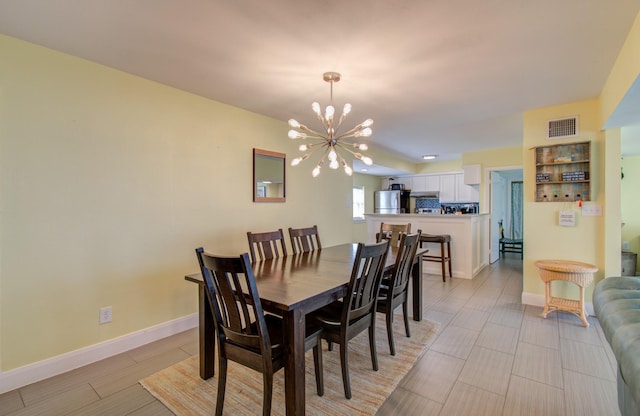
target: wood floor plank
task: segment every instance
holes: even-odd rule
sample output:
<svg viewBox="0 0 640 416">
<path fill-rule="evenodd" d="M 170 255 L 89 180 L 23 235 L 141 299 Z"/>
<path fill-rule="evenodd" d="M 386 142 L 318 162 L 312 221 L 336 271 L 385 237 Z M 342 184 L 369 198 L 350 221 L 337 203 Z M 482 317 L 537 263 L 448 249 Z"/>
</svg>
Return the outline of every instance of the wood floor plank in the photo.
<svg viewBox="0 0 640 416">
<path fill-rule="evenodd" d="M 170 366 L 189 357 L 190 356 L 180 349 L 173 349 L 152 358 L 128 367 L 119 372 L 95 378 L 90 381 L 91 385 L 100 396 L 101 398 L 105 398 L 112 394 L 131 386 L 135 385 L 140 380 L 154 373 Z"/>
<path fill-rule="evenodd" d="M 442 409 L 441 415 L 472 416 L 493 416 L 502 414 L 505 399 L 504 397 L 461 382 L 457 382 Z"/>
<path fill-rule="evenodd" d="M 400 384 L 402 388 L 440 403 L 444 403 L 457 379 L 464 365 L 464 360 L 447 355 L 432 350 L 428 350 L 412 368 Z"/>
<path fill-rule="evenodd" d="M 451 323 L 451 325 L 457 326 L 477 331 L 481 331 L 489 317 L 489 313 L 464 307 L 458 313 Z"/>
<path fill-rule="evenodd" d="M 522 342 L 519 342 L 514 362 L 513 374 L 559 388 L 563 388 L 562 364 L 561 353 L 557 350 L 543 347 Z"/>
<path fill-rule="evenodd" d="M 475 345 L 461 372 L 458 380 L 467 384 L 504 396 L 506 395 L 510 379 L 514 359 L 513 355 L 481 347 Z"/>
<path fill-rule="evenodd" d="M 387 399 L 380 408 L 376 414 L 378 416 L 392 416 L 396 415 L 411 416 L 439 416 L 442 406 L 442 404 L 416 394 L 411 394 L 399 386 Z"/>
<path fill-rule="evenodd" d="M 459 358 L 466 359 L 471 351 L 476 340 L 480 332 L 450 325 L 443 330 L 434 342 L 431 347 L 432 350 L 447 354 Z"/>
<path fill-rule="evenodd" d="M 516 376 L 512 376 L 507 394 L 503 416 L 537 416 L 541 415 L 550 416 L 561 416 L 565 414 L 564 391 L 558 388 Z"/>
<path fill-rule="evenodd" d="M 0 395 L 0 416 L 4 416 L 14 411 L 16 411 L 25 407 L 19 392 L 18 389 L 10 392 Z"/>
<path fill-rule="evenodd" d="M 488 322 L 484 327 L 479 336 L 475 345 L 515 355 L 517 347 L 519 334 L 519 329 L 509 327 Z"/>
<path fill-rule="evenodd" d="M 563 367 L 565 369 L 612 381 L 616 381 L 616 375 L 609 364 L 604 348 L 600 346 L 582 343 L 566 339 L 561 341 L 561 352 Z"/>
<path fill-rule="evenodd" d="M 87 382 L 83 384 L 76 385 L 71 388 L 56 395 L 35 403 L 10 414 L 12 416 L 65 416 L 76 410 L 81 408 L 91 403 L 99 401 L 100 398 Z"/>
<path fill-rule="evenodd" d="M 566 413 L 569 416 L 619 416 L 619 410 L 617 404 L 617 396 L 616 383 L 568 370 L 564 370 Z"/>
<path fill-rule="evenodd" d="M 132 386 L 107 397 L 101 400 L 96 401 L 77 410 L 68 414 L 68 416 L 87 416 L 85 415 L 98 416 L 127 415 L 134 411 L 139 409 L 155 401 L 155 398 L 139 384 Z"/>
</svg>

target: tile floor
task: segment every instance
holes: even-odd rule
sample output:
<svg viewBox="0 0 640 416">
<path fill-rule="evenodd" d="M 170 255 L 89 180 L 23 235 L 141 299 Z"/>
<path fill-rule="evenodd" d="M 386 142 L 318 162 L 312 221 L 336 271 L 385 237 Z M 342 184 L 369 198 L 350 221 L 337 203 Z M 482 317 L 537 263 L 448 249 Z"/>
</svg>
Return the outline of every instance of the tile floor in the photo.
<svg viewBox="0 0 640 416">
<path fill-rule="evenodd" d="M 424 294 L 424 316 L 441 324 L 438 335 L 423 355 L 379 410 L 378 415 L 553 415 L 619 415 L 616 396 L 615 361 L 596 318 L 590 317 L 590 328 L 583 328 L 577 318 L 568 314 L 552 314 L 546 319 L 539 318 L 541 308 L 521 305 L 520 299 L 522 288 L 522 261 L 515 253 L 488 267 L 472 280 L 454 279 L 443 283 L 440 276 L 425 275 Z M 106 415 L 163 416 L 172 414 L 136 382 L 142 378 L 198 352 L 197 333 L 194 329 L 79 369 L 0 395 L 0 416 L 67 415 Z"/>
</svg>

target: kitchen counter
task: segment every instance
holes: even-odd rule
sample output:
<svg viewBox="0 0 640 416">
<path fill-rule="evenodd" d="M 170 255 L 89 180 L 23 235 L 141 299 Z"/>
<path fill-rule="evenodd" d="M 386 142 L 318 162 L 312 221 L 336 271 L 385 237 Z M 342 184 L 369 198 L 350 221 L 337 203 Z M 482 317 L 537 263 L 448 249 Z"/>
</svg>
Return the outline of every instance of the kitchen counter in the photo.
<svg viewBox="0 0 640 416">
<path fill-rule="evenodd" d="M 411 231 L 415 232 L 420 229 L 425 234 L 449 234 L 451 238 L 451 264 L 454 277 L 471 279 L 489 264 L 489 234 L 490 214 L 466 214 L 462 215 L 448 214 L 412 214 L 365 214 L 370 240 L 375 240 L 375 235 L 379 231 L 381 222 L 394 224 L 411 223 Z M 427 273 L 440 275 L 441 271 L 439 263 L 424 262 L 423 269 Z M 431 254 L 439 256 L 439 245 L 433 244 L 427 244 Z"/>
</svg>

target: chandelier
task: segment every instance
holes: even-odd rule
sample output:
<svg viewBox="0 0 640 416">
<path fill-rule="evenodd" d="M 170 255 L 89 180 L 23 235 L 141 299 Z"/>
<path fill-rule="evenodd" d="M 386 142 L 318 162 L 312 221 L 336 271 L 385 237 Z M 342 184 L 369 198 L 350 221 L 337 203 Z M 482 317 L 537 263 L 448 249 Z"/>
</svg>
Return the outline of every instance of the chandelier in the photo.
<svg viewBox="0 0 640 416">
<path fill-rule="evenodd" d="M 307 140 L 311 142 L 299 145 L 299 150 L 306 153 L 302 156 L 292 160 L 291 165 L 296 166 L 301 162 L 307 159 L 318 150 L 323 150 L 323 154 L 312 172 L 312 177 L 317 177 L 326 159 L 329 163 L 329 168 L 337 169 L 342 165 L 345 173 L 351 177 L 353 171 L 339 151 L 340 148 L 367 165 L 372 165 L 373 161 L 355 150 L 365 151 L 369 148 L 366 144 L 346 141 L 348 139 L 371 136 L 373 120 L 369 119 L 357 125 L 350 130 L 342 134 L 337 134 L 342 123 L 351 110 L 351 104 L 345 104 L 336 125 L 334 116 L 335 110 L 332 103 L 333 83 L 340 81 L 340 74 L 335 72 L 327 72 L 322 75 L 325 82 L 330 82 L 330 105 L 327 106 L 323 115 L 318 102 L 312 102 L 312 108 L 323 127 L 323 133 L 315 131 L 293 119 L 289 119 L 289 124 L 293 129 L 288 132 L 288 138 Z"/>
</svg>

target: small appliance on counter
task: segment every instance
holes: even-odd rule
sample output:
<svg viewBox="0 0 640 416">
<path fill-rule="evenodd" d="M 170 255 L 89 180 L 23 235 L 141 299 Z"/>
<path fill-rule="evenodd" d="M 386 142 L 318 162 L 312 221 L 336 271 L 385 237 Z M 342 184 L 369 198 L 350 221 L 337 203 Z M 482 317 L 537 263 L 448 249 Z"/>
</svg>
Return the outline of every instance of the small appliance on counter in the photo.
<svg viewBox="0 0 640 416">
<path fill-rule="evenodd" d="M 417 213 L 422 214 L 439 214 L 441 213 L 441 209 L 439 208 L 417 208 Z"/>
</svg>

